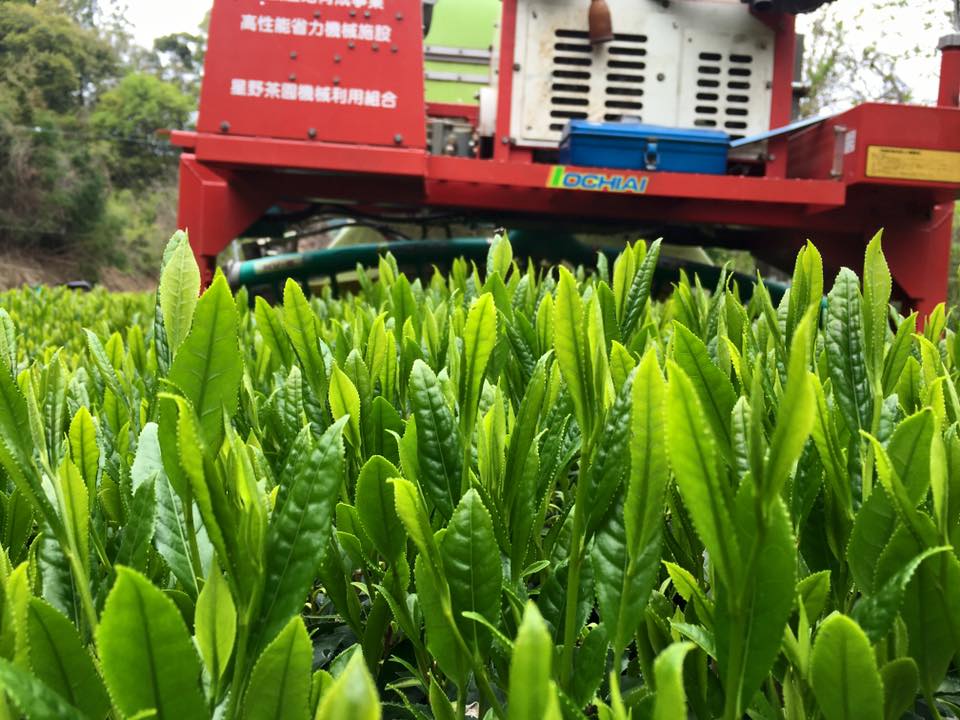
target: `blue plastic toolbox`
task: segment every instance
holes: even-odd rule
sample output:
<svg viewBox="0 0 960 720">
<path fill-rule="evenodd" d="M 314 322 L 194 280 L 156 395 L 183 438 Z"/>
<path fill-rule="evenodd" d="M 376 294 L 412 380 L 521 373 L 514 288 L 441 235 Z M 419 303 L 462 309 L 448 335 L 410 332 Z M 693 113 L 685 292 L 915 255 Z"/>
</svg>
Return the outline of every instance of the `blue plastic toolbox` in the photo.
<svg viewBox="0 0 960 720">
<path fill-rule="evenodd" d="M 560 147 L 560 163 L 574 166 L 714 174 L 725 174 L 730 137 L 722 131 L 694 129 L 684 129 L 642 124 L 638 122 L 611 122 L 599 123 L 573 119 L 565 128 Z"/>
</svg>

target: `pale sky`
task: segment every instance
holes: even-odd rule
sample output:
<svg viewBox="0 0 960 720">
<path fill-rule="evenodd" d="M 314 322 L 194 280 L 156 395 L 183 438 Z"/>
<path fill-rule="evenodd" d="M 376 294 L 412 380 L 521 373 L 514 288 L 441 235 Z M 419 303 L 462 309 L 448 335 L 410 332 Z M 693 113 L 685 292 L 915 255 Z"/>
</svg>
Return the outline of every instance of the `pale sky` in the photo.
<svg viewBox="0 0 960 720">
<path fill-rule="evenodd" d="M 895 10 L 883 17 L 872 11 L 879 5 L 878 0 L 836 0 L 833 9 L 838 10 L 851 21 L 865 9 L 858 27 L 851 27 L 849 35 L 851 44 L 862 47 L 869 43 L 885 43 L 887 48 L 896 52 L 898 48 L 916 45 L 935 49 L 938 38 L 950 30 L 946 14 L 952 6 L 952 0 L 908 0 L 906 10 Z M 181 31 L 194 32 L 212 4 L 211 0 L 126 0 L 128 18 L 133 25 L 134 35 L 139 44 L 149 47 L 155 37 Z M 930 57 L 910 63 L 906 75 L 912 78 L 917 102 L 929 103 L 936 100 L 939 60 L 934 52 Z M 942 18 L 930 24 L 928 17 L 921 9 L 935 7 Z M 806 18 L 802 17 L 798 25 L 802 32 Z"/>
</svg>

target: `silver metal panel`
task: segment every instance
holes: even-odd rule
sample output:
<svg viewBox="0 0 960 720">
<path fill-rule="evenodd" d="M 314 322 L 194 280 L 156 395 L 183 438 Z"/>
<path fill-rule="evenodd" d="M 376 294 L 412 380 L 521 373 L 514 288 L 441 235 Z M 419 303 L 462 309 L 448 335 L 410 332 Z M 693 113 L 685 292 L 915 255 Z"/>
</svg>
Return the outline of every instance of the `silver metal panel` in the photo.
<svg viewBox="0 0 960 720">
<path fill-rule="evenodd" d="M 631 117 L 646 123 L 678 127 L 716 127 L 736 137 L 763 132 L 769 128 L 774 32 L 749 14 L 747 6 L 736 0 L 674 0 L 666 7 L 653 0 L 608 0 L 614 23 L 615 41 L 592 49 L 586 33 L 587 4 L 581 0 L 520 0 L 518 9 L 511 136 L 519 146 L 556 147 L 566 121 L 576 118 L 615 121 Z"/>
</svg>

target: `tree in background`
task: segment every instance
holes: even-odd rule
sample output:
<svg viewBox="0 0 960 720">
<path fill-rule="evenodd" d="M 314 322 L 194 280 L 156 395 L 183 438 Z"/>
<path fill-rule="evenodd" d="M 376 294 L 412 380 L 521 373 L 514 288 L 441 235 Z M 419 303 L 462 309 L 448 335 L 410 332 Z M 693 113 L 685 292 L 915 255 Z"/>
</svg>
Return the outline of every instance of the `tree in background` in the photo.
<svg viewBox="0 0 960 720">
<path fill-rule="evenodd" d="M 825 111 L 840 109 L 867 101 L 896 102 L 915 102 L 918 77 L 915 73 L 919 60 L 928 59 L 934 62 L 937 55 L 936 38 L 949 31 L 953 4 L 947 0 L 839 0 L 800 20 L 805 43 L 803 80 L 808 89 L 800 105 L 801 117 L 813 116 Z M 915 40 L 921 34 L 930 40 L 923 45 Z"/>
<path fill-rule="evenodd" d="M 98 263 L 154 269 L 161 246 L 159 238 L 168 236 L 175 204 L 176 154 L 157 130 L 186 127 L 196 106 L 195 95 L 180 83 L 169 82 L 173 71 L 159 72 L 161 65 L 140 64 L 147 52 L 133 45 L 121 4 L 91 0 L 38 0 L 34 3 L 0 0 L 0 188 L 0 246 L 38 252 L 52 252 L 82 259 L 87 274 L 94 274 Z"/>
<path fill-rule="evenodd" d="M 111 180 L 120 188 L 142 189 L 159 181 L 168 181 L 171 170 L 177 166 L 170 161 L 178 155 L 167 138 L 159 135 L 157 130 L 185 127 L 195 106 L 192 98 L 173 84 L 141 72 L 134 72 L 125 76 L 118 85 L 103 94 L 91 116 L 90 125 L 106 145 L 106 153 Z"/>
</svg>

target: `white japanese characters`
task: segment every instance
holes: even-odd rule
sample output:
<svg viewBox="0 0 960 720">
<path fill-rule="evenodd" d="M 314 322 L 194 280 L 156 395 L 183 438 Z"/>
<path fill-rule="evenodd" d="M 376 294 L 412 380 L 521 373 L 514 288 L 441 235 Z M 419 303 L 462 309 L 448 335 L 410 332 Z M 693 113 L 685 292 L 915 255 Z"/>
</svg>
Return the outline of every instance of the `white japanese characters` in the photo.
<svg viewBox="0 0 960 720">
<path fill-rule="evenodd" d="M 288 35 L 322 38 L 341 39 L 388 43 L 392 40 L 392 26 L 384 24 L 362 23 L 315 19 L 294 18 L 266 15 L 242 14 L 240 26 L 241 31 L 265 34 Z"/>
<path fill-rule="evenodd" d="M 306 103 L 330 104 L 393 110 L 397 108 L 398 96 L 395 92 L 363 88 L 352 88 L 337 86 L 326 86 L 300 83 L 268 81 L 256 79 L 233 78 L 230 82 L 230 94 L 233 96 Z"/>
</svg>

